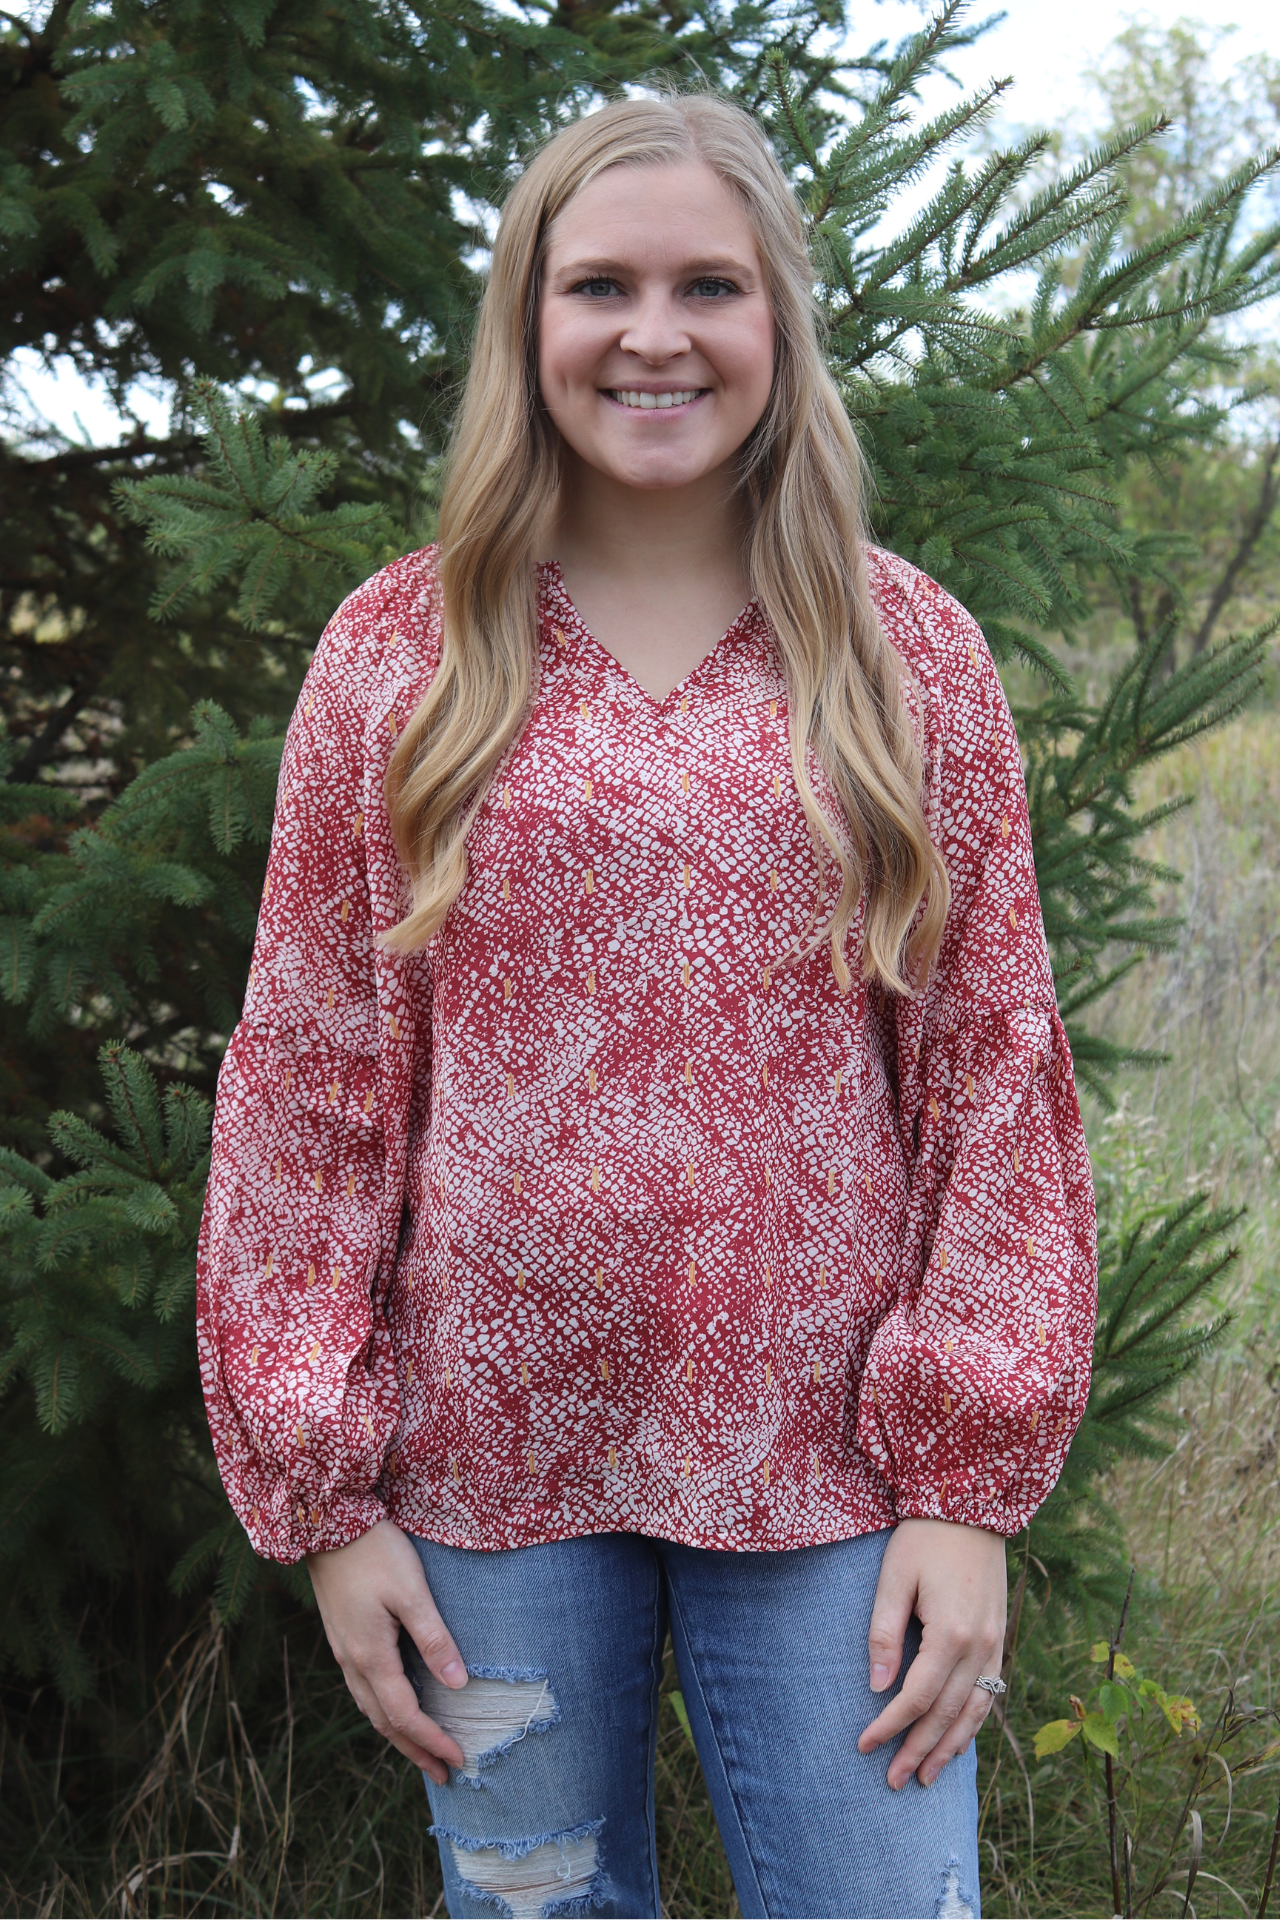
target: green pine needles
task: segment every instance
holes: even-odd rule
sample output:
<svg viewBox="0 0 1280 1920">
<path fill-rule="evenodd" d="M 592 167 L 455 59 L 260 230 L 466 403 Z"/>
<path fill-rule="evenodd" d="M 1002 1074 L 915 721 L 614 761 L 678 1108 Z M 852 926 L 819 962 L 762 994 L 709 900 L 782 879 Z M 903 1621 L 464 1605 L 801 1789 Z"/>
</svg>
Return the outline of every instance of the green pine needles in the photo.
<svg viewBox="0 0 1280 1920">
<path fill-rule="evenodd" d="M 86 1578 L 104 1593 L 127 1557 L 188 1587 L 214 1579 L 224 1618 L 243 1607 L 261 1570 L 221 1499 L 203 1427 L 192 1350 L 191 1259 L 207 1157 L 208 1098 L 246 976 L 285 719 L 320 622 L 345 589 L 432 533 L 429 491 L 462 367 L 487 227 L 520 150 L 593 97 L 661 70 L 730 87 L 762 116 L 807 208 L 831 365 L 875 472 L 875 535 L 963 599 L 1014 676 L 1038 871 L 1059 991 L 1083 1087 L 1107 1106 L 1118 1070 L 1141 1062 L 1090 1033 L 1093 1009 L 1126 970 L 1176 932 L 1158 914 L 1137 780 L 1157 757 L 1236 713 L 1256 688 L 1270 628 L 1179 659 L 1172 538 L 1127 528 L 1119 503 L 1125 474 L 1223 436 L 1236 361 L 1222 324 L 1280 289 L 1280 228 L 1255 221 L 1249 192 L 1279 161 L 1265 153 L 1151 237 L 1130 244 L 1122 166 L 1166 124 L 1147 120 L 1056 175 L 1045 136 L 973 157 L 1001 85 L 921 121 L 918 87 L 971 33 L 955 0 L 899 49 L 830 57 L 825 6 L 583 9 L 537 18 L 465 8 L 149 6 L 101 3 L 0 32 L 8 92 L 0 88 L 0 215 L 16 253 L 0 279 L 11 344 L 24 342 L 20 285 L 51 274 L 46 332 L 124 395 L 140 373 L 168 382 L 179 404 L 167 439 L 139 430 L 119 448 L 7 446 L 9 551 L 34 556 L 1 590 L 17 746 L 0 787 L 0 975 L 13 1112 L 0 1223 L 8 1280 L 0 1302 L 0 1553 L 7 1589 L 0 1658 L 53 1671 L 69 1696 L 92 1687 L 74 1627 Z M 1162 1447 L 1168 1391 L 1221 1330 L 1202 1307 L 1231 1258 L 1232 1217 L 1197 1194 L 1151 1205 L 1159 1168 L 1116 1189 L 1101 1158 L 1103 1285 L 1093 1395 L 1063 1481 L 1017 1552 L 1057 1593 L 1089 1606 L 1113 1592 L 1118 1548 L 1094 1489 L 1117 1456 Z M 1082 624 L 1098 581 L 1158 585 L 1173 610 L 1093 704 L 1071 687 L 1055 644 Z M 88 1124 L 105 1099 L 93 1057 L 100 1041 L 111 1136 Z"/>
</svg>

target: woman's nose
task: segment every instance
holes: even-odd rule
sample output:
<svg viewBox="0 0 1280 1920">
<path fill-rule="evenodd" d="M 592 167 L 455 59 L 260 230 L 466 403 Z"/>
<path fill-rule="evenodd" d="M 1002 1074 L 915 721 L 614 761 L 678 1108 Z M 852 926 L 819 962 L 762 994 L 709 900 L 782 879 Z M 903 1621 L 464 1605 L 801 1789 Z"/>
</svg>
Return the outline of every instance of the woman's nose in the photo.
<svg viewBox="0 0 1280 1920">
<path fill-rule="evenodd" d="M 691 342 L 682 319 L 669 297 L 654 294 L 641 299 L 620 339 L 622 348 L 656 365 L 691 350 Z"/>
</svg>

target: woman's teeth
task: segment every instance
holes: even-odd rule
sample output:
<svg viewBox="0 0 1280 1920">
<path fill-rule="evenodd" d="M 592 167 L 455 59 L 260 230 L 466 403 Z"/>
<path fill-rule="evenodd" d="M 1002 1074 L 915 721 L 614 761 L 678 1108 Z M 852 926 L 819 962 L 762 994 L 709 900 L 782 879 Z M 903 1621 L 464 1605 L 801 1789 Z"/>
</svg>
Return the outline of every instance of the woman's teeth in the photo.
<svg viewBox="0 0 1280 1920">
<path fill-rule="evenodd" d="M 666 408 L 687 404 L 697 398 L 701 389 L 657 393 L 637 390 L 609 390 L 611 398 L 625 406 L 647 409 Z"/>
</svg>

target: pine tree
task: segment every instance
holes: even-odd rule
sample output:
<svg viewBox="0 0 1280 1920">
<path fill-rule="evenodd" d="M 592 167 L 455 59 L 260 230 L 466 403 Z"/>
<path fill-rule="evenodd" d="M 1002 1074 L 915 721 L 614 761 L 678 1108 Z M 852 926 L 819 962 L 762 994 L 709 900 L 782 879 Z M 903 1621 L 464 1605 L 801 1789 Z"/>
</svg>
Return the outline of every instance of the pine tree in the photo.
<svg viewBox="0 0 1280 1920">
<path fill-rule="evenodd" d="M 327 241 L 303 297 L 275 301 L 257 266 L 266 244 L 253 173 L 319 136 L 308 122 L 261 139 L 231 84 L 219 179 L 209 231 L 235 270 L 202 283 L 194 259 L 206 242 L 178 217 L 130 297 L 156 301 L 154 363 L 182 382 L 183 454 L 101 463 L 114 541 L 146 588 L 155 620 L 136 619 L 130 662 L 166 662 L 174 696 L 244 672 L 233 696 L 197 706 L 191 742 L 158 759 L 143 750 L 181 727 L 166 691 L 149 718 L 144 698 L 116 765 L 150 761 L 92 825 L 61 845 L 52 809 L 66 804 L 56 777 L 35 786 L 46 823 L 33 830 L 16 787 L 5 872 L 4 990 L 41 1048 L 127 1038 L 139 1057 L 106 1056 L 119 1143 L 95 1143 L 59 1117 L 44 1151 L 83 1159 L 60 1179 L 30 1154 L 5 1157 L 16 1285 L 6 1305 L 1 1478 L 16 1488 L 44 1475 L 66 1495 L 56 1526 L 68 1536 L 79 1489 L 66 1435 L 118 1437 L 182 1387 L 157 1356 L 190 1311 L 176 1278 L 198 1175 L 157 1133 L 154 1112 L 184 1074 L 207 1090 L 247 966 L 280 724 L 320 620 L 344 588 L 423 534 L 414 480 L 438 445 L 477 276 L 451 266 L 426 305 L 408 269 L 394 299 L 379 276 L 377 237 Z M 1225 412 L 1204 399 L 1203 369 L 1230 366 L 1219 323 L 1269 295 L 1280 278 L 1276 229 L 1241 236 L 1246 195 L 1275 157 L 1251 163 L 1141 246 L 1124 250 L 1122 164 L 1152 132 L 1149 124 L 1109 142 L 1064 178 L 1036 185 L 1044 138 L 978 160 L 956 157 L 925 206 L 887 240 L 881 225 L 907 188 L 981 126 L 998 88 L 919 126 L 909 122 L 913 91 L 961 33 L 955 4 L 896 53 L 867 56 L 834 106 L 839 78 L 806 50 L 816 16 L 797 16 L 793 43 L 764 53 L 765 15 L 699 19 L 690 30 L 647 12 L 554 26 L 541 44 L 522 22 L 430 21 L 465 49 L 457 102 L 438 104 L 439 180 L 493 206 L 513 144 L 553 117 L 550 80 L 579 58 L 613 82 L 702 33 L 700 58 L 762 113 L 809 211 L 833 367 L 875 467 L 877 537 L 936 576 L 976 612 L 999 660 L 1031 665 L 1042 693 L 1020 703 L 1038 871 L 1062 1004 L 1084 1084 L 1103 1100 L 1125 1056 L 1090 1037 L 1088 1011 L 1136 957 L 1172 937 L 1154 913 L 1134 780 L 1155 757 L 1236 711 L 1256 685 L 1267 632 L 1239 636 L 1169 672 L 1172 622 L 1147 637 L 1095 711 L 1067 684 L 1052 643 L 1086 617 L 1092 580 L 1156 577 L 1161 540 L 1126 529 L 1115 502 L 1125 474 L 1183 445 L 1211 443 Z M 1193 1314 L 1224 1259 L 1230 1218 L 1195 1199 L 1169 1214 L 1105 1225 L 1098 1383 L 1063 1488 L 1029 1543 L 1061 1592 L 1104 1592 L 1111 1566 L 1079 1515 L 1091 1479 L 1120 1450 L 1157 1445 L 1160 1396 L 1214 1336 Z M 7 1648 L 28 1660 L 65 1643 L 72 1556 L 13 1507 L 0 1533 L 11 1580 Z M 105 24 L 83 100 L 137 99 L 167 102 L 144 150 L 195 163 L 199 64 L 177 31 L 162 75 L 153 49 L 122 77 L 104 71 Z M 186 1545 L 183 1577 L 201 1577 L 222 1553 L 224 1603 L 243 1597 L 253 1568 L 218 1499 L 190 1400 L 180 1426 L 191 1494 L 165 1541 Z M 441 185 L 428 222 L 423 151 L 365 78 L 386 203 L 417 219 L 422 273 L 456 205 Z M 263 345 L 257 366 L 304 415 L 220 392 L 240 301 Z M 157 1532 L 144 1489 L 121 1470 L 112 1496 L 120 1525 Z M 473 70 L 502 105 L 484 153 L 469 147 Z M 347 381 L 339 411 L 306 399 L 306 357 Z M 294 237 L 326 197 L 294 180 L 280 222 Z M 47 1385 L 63 1344 L 78 1370 L 55 1416 Z M 39 685 L 28 681 L 23 741 L 38 739 Z M 1011 275 L 1037 277 L 1024 307 L 1001 297 Z M 419 447 L 404 426 L 415 404 L 435 422 Z M 324 194 L 351 192 L 345 145 Z M 447 232 L 455 266 L 483 227 Z M 145 1125 L 122 1106 L 122 1077 L 153 1116 Z M 377 35 L 350 60 L 380 60 L 401 73 Z M 413 352 L 400 346 L 408 314 L 423 319 Z M 120 373 L 142 363 L 138 321 Z M 144 1095 L 145 1057 L 167 1092 Z M 272 373 L 265 342 L 292 342 Z"/>
</svg>

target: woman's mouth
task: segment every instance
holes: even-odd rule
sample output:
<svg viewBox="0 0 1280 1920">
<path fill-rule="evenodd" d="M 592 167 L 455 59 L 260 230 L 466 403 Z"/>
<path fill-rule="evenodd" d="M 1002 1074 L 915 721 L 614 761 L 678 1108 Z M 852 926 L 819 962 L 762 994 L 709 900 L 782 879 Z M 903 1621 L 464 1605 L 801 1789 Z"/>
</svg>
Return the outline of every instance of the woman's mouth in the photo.
<svg viewBox="0 0 1280 1920">
<path fill-rule="evenodd" d="M 699 399 L 708 389 L 669 390 L 656 392 L 643 390 L 606 389 L 607 396 L 617 404 L 630 408 L 646 410 L 667 410 L 687 407 Z"/>
</svg>

